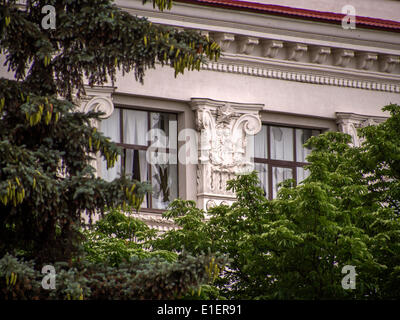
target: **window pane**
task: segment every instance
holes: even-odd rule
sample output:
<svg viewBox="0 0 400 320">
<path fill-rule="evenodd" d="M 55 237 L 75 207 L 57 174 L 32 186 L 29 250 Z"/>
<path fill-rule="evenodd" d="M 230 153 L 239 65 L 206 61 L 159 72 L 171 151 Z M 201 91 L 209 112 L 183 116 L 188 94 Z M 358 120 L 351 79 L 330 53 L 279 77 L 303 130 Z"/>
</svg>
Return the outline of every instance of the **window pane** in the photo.
<svg viewBox="0 0 400 320">
<path fill-rule="evenodd" d="M 105 119 L 100 122 L 100 129 L 103 134 L 108 137 L 114 142 L 120 142 L 120 109 L 116 108 L 115 107 L 114 111 L 109 118 Z M 118 177 L 121 170 L 121 157 L 119 156 L 113 168 L 107 169 L 106 160 L 101 156 L 101 172 L 100 174 L 103 179 L 107 181 L 111 181 Z"/>
<path fill-rule="evenodd" d="M 142 150 L 124 149 L 125 159 L 125 173 L 131 177 L 131 178 L 142 182 L 149 181 L 148 166 L 146 160 L 146 150 Z M 147 207 L 147 201 L 146 197 L 143 203 L 142 202 L 142 207 Z"/>
<path fill-rule="evenodd" d="M 159 209 L 166 209 L 170 202 L 178 197 L 177 187 L 178 183 L 177 178 L 177 165 L 153 165 L 152 168 L 152 184 L 153 190 L 152 207 Z"/>
<path fill-rule="evenodd" d="M 302 167 L 297 167 L 297 184 L 300 184 L 301 180 L 302 181 L 310 175 L 310 174 L 309 170 L 307 170 Z"/>
<path fill-rule="evenodd" d="M 103 179 L 110 182 L 111 181 L 120 176 L 121 168 L 121 158 L 119 155 L 118 158 L 113 168 L 111 168 L 107 169 L 107 164 L 105 159 L 101 158 L 101 175 L 102 179 Z"/>
<path fill-rule="evenodd" d="M 163 113 L 150 113 L 151 121 L 151 129 L 155 129 L 157 130 L 152 130 L 150 138 L 153 147 L 157 146 L 163 148 L 169 148 L 169 152 L 176 154 L 177 152 L 177 117 L 175 114 Z"/>
<path fill-rule="evenodd" d="M 122 138 L 120 135 L 120 109 L 116 109 L 112 116 L 103 123 L 102 127 L 107 135 L 111 137 L 113 141 L 132 145 L 132 149 L 128 148 L 123 149 L 123 156 L 119 158 L 114 168 L 109 170 L 105 169 L 106 165 L 105 161 L 102 161 L 102 176 L 109 181 L 118 176 L 121 171 L 125 171 L 126 174 L 132 178 L 143 182 L 148 181 L 152 183 L 153 191 L 152 195 L 148 194 L 141 207 L 149 208 L 151 202 L 153 208 L 161 209 L 165 209 L 171 201 L 178 197 L 178 168 L 177 164 L 169 164 L 168 161 L 172 153 L 176 152 L 177 134 L 177 114 L 161 113 L 122 109 Z M 150 121 L 151 129 L 159 129 L 158 134 L 164 133 L 165 138 L 171 139 L 171 144 L 166 143 L 165 146 L 169 148 L 169 152 L 166 150 L 153 150 L 165 164 L 158 163 L 152 166 L 151 176 L 150 177 L 149 165 L 146 158 L 146 150 L 135 149 L 134 145 L 147 146 L 154 143 L 147 140 L 149 128 L 149 115 Z"/>
<path fill-rule="evenodd" d="M 131 178 L 140 181 L 149 181 L 148 172 L 148 168 L 146 160 L 146 150 L 139 150 L 127 149 L 124 150 L 125 156 L 125 173 L 131 176 Z"/>
<path fill-rule="evenodd" d="M 257 133 L 254 137 L 254 157 L 267 159 L 268 158 L 267 147 L 268 149 L 267 142 L 267 126 L 263 125 L 259 133 Z"/>
<path fill-rule="evenodd" d="M 311 153 L 311 149 L 307 148 L 303 146 L 304 144 L 310 137 L 318 135 L 320 133 L 319 130 L 303 129 L 296 129 L 296 158 L 298 162 L 306 162 L 306 157 Z"/>
<path fill-rule="evenodd" d="M 148 113 L 145 111 L 129 110 L 123 109 L 123 143 L 147 146 L 148 145 L 146 136 L 148 129 L 148 116 L 147 118 Z"/>
<path fill-rule="evenodd" d="M 268 197 L 268 168 L 267 164 L 259 163 L 254 163 L 254 171 L 255 169 L 258 173 L 258 176 L 260 180 L 261 187 L 263 188 L 265 197 Z"/>
<path fill-rule="evenodd" d="M 271 133 L 270 131 L 271 139 L 271 158 L 277 160 L 283 160 L 292 161 L 294 160 L 293 153 L 293 129 L 291 128 L 280 127 L 270 126 Z"/>
<path fill-rule="evenodd" d="M 284 180 L 291 179 L 292 177 L 292 169 L 288 168 L 273 167 L 272 170 L 272 174 L 273 194 L 273 198 L 276 198 L 278 190 L 278 184 L 284 181 Z"/>
<path fill-rule="evenodd" d="M 177 121 L 177 117 L 175 114 L 163 113 L 153 113 L 155 112 L 151 113 L 151 128 L 155 128 L 160 129 L 164 131 L 167 138 L 170 134 L 169 129 L 174 129 L 170 123 L 171 122 Z"/>
<path fill-rule="evenodd" d="M 112 141 L 117 143 L 120 142 L 120 109 L 116 108 L 115 107 L 114 111 L 109 118 L 105 119 L 100 122 L 100 129 L 103 134 L 111 139 Z"/>
</svg>

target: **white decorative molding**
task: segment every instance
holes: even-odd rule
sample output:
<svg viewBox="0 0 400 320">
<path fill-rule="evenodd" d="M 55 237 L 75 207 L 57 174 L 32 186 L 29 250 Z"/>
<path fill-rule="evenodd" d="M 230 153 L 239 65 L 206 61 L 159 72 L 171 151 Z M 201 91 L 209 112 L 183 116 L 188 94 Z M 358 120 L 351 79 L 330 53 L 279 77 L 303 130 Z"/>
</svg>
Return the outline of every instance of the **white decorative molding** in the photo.
<svg viewBox="0 0 400 320">
<path fill-rule="evenodd" d="M 111 99 L 111 98 L 106 97 L 102 97 L 96 96 L 97 97 L 93 97 L 90 101 L 86 103 L 82 110 L 86 113 L 90 111 L 91 111 L 101 112 L 106 113 L 100 117 L 103 119 L 110 117 L 114 110 L 114 105 Z"/>
<path fill-rule="evenodd" d="M 357 54 L 357 68 L 359 69 L 370 70 L 375 60 L 376 62 L 378 58 L 378 54 L 374 53 L 363 52 L 365 53 L 361 53 Z"/>
<path fill-rule="evenodd" d="M 362 115 L 352 113 L 340 112 L 336 113 L 338 129 L 341 132 L 348 134 L 352 137 L 352 141 L 351 145 L 357 147 L 361 145 L 363 140 L 358 135 L 357 129 L 360 128 L 372 125 L 376 125 L 385 121 L 388 118 L 382 117 Z"/>
<path fill-rule="evenodd" d="M 206 209 L 207 211 L 216 206 L 216 202 L 213 200 L 208 200 L 206 204 Z"/>
<path fill-rule="evenodd" d="M 254 76 L 274 79 L 278 79 L 306 83 L 315 84 L 330 85 L 342 87 L 355 88 L 367 90 L 400 93 L 400 84 L 399 84 L 400 76 L 395 79 L 389 79 L 377 77 L 377 80 L 371 80 L 370 77 L 360 78 L 360 72 L 366 72 L 364 71 L 360 71 L 356 73 L 332 75 L 325 72 L 325 76 L 321 71 L 316 71 L 312 70 L 308 71 L 302 69 L 298 71 L 296 69 L 292 70 L 288 70 L 287 66 L 281 65 L 275 66 L 267 64 L 268 63 L 263 64 L 247 66 L 241 63 L 235 64 L 229 57 L 225 56 L 225 59 L 220 59 L 221 62 L 210 62 L 201 66 L 202 69 L 211 71 L 232 73 L 249 75 Z"/>
<path fill-rule="evenodd" d="M 196 123 L 196 127 L 200 135 L 199 142 L 199 162 L 197 170 L 197 190 L 198 204 L 201 208 L 207 210 L 222 200 L 232 202 L 236 196 L 230 191 L 226 190 L 227 186 L 227 181 L 234 178 L 236 174 L 252 171 L 253 167 L 251 160 L 251 152 L 247 144 L 247 139 L 248 135 L 255 135 L 261 128 L 261 123 L 259 112 L 263 107 L 263 105 L 255 104 L 241 104 L 216 101 L 207 99 L 193 98 L 191 101 L 191 108 L 195 111 Z"/>
<path fill-rule="evenodd" d="M 348 70 L 357 70 L 370 71 L 375 76 L 379 73 L 392 73 L 400 62 L 400 55 L 386 54 L 384 50 L 376 52 L 362 50 L 361 48 L 356 50 L 347 48 L 313 44 L 309 45 L 304 43 L 284 41 L 276 39 L 268 39 L 250 36 L 236 35 L 230 33 L 218 32 L 212 32 L 213 37 L 219 44 L 224 52 L 224 57 L 233 52 L 232 47 L 236 48 L 236 52 L 244 55 L 250 62 L 255 59 L 266 58 L 278 61 L 286 61 L 294 62 L 304 67 L 304 61 L 308 61 L 310 69 L 315 66 L 324 64 L 327 68 L 334 67 L 337 72 L 341 68 Z M 282 56 L 278 53 L 284 48 L 286 49 L 286 56 L 281 60 Z M 334 59 L 327 59 L 331 54 Z M 355 63 L 351 62 L 355 59 Z M 259 48 L 259 50 L 254 49 Z"/>
<path fill-rule="evenodd" d="M 253 50 L 252 57 L 281 58 L 282 55 L 276 53 L 273 44 L 269 50 L 268 45 L 263 48 L 264 41 L 279 41 L 285 48 L 290 44 L 303 44 L 310 48 L 317 47 L 325 47 L 337 52 L 335 58 L 327 61 L 322 57 L 311 57 L 311 50 L 301 53 L 293 51 L 291 55 L 296 59 L 300 55 L 307 56 L 301 61 L 311 61 L 315 60 L 314 64 L 324 64 L 341 68 L 356 68 L 356 64 L 350 63 L 355 55 L 362 52 L 369 52 L 378 54 L 378 63 L 384 66 L 379 69 L 377 63 L 372 63 L 372 70 L 377 73 L 393 71 L 399 75 L 400 68 L 393 67 L 392 61 L 385 68 L 385 61 L 380 61 L 382 57 L 388 56 L 395 57 L 400 56 L 400 40 L 395 32 L 383 32 L 366 28 L 357 28 L 357 32 L 350 32 L 342 28 L 337 28 L 337 24 L 324 23 L 316 25 L 302 19 L 290 19 L 277 16 L 254 13 L 245 13 L 239 10 L 217 10 L 211 7 L 199 6 L 194 11 L 192 5 L 184 3 L 177 3 L 174 7 L 174 12 L 167 13 L 161 13 L 149 6 L 143 6 L 135 1 L 126 1 L 122 7 L 132 14 L 149 17 L 154 23 L 187 28 L 187 29 L 207 31 L 221 39 L 225 39 L 225 44 L 221 45 L 223 51 L 232 52 L 239 47 L 239 37 L 250 37 L 260 42 L 253 47 L 261 50 Z M 388 58 L 388 60 L 396 61 L 398 59 Z"/>
<path fill-rule="evenodd" d="M 279 50 L 281 50 L 283 47 L 283 41 L 275 40 L 263 40 L 261 41 L 262 51 L 262 56 L 271 58 L 275 58 L 278 54 Z"/>
<path fill-rule="evenodd" d="M 353 50 L 345 49 L 335 49 L 334 52 L 334 65 L 337 66 L 343 67 L 347 67 L 350 61 L 354 56 L 354 52 Z"/>
<path fill-rule="evenodd" d="M 85 91 L 86 95 L 82 97 L 75 103 L 80 106 L 80 111 L 86 113 L 90 111 L 96 111 L 106 113 L 100 118 L 104 119 L 108 118 L 114 110 L 114 104 L 112 100 L 112 95 L 116 88 L 109 86 L 95 86 L 91 87 L 89 86 L 85 86 Z"/>
<path fill-rule="evenodd" d="M 373 47 L 376 52 L 368 51 L 368 46 L 353 46 L 349 43 L 348 48 L 337 47 L 331 42 L 326 45 L 326 41 L 321 41 L 321 46 L 315 42 L 311 44 L 276 39 L 237 35 L 230 33 L 213 31 L 209 33 L 221 46 L 223 53 L 218 62 L 212 62 L 202 65 L 203 69 L 221 72 L 244 74 L 254 76 L 316 84 L 330 85 L 368 90 L 400 93 L 400 77 L 397 66 L 400 62 L 400 50 L 398 56 L 394 50 Z"/>
<path fill-rule="evenodd" d="M 215 42 L 217 42 L 220 47 L 221 47 L 222 51 L 228 51 L 231 45 L 235 40 L 235 35 L 227 33 L 212 33 L 211 35 Z"/>
<path fill-rule="evenodd" d="M 299 61 L 303 54 L 303 53 L 307 52 L 307 45 L 299 43 L 291 43 L 287 44 L 287 59 L 290 60 Z"/>
<path fill-rule="evenodd" d="M 253 51 L 255 46 L 258 45 L 259 41 L 258 38 L 250 37 L 247 36 L 243 37 L 239 37 L 238 40 L 238 50 L 237 48 L 238 53 L 244 54 L 248 54 L 248 55 L 252 54 Z"/>
<path fill-rule="evenodd" d="M 327 47 L 313 47 L 310 51 L 310 61 L 313 63 L 322 64 L 326 61 L 327 57 L 327 56 L 331 54 L 331 49 Z"/>
<path fill-rule="evenodd" d="M 140 213 L 135 213 L 131 214 L 132 216 L 133 217 L 141 220 L 147 224 L 150 228 L 155 229 L 161 232 L 164 232 L 175 229 L 178 229 L 178 225 L 177 227 L 172 221 L 165 218 L 160 214 L 159 213 L 139 212 Z"/>
<path fill-rule="evenodd" d="M 391 73 L 393 72 L 396 65 L 400 64 L 400 58 L 399 56 L 387 55 L 382 55 L 384 56 L 380 57 L 380 71 L 383 72 Z"/>
</svg>

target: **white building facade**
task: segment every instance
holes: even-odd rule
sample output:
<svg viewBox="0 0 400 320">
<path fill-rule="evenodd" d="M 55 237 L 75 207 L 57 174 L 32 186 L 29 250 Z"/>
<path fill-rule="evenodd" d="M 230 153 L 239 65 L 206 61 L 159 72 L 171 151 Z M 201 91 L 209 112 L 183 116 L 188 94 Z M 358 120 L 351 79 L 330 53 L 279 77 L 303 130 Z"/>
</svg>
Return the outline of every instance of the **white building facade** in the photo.
<svg viewBox="0 0 400 320">
<path fill-rule="evenodd" d="M 148 70 L 143 85 L 135 81 L 134 75 L 119 76 L 114 85 L 87 89 L 87 99 L 82 101 L 82 110 L 99 109 L 106 112 L 106 118 L 98 124 L 101 130 L 109 136 L 123 148 L 123 155 L 114 169 L 107 171 L 100 159 L 96 163 L 99 175 L 110 180 L 122 170 L 143 181 L 151 181 L 155 192 L 145 200 L 140 217 L 152 226 L 162 229 L 169 228 L 161 216 L 169 202 L 178 197 L 196 201 L 197 206 L 206 210 L 215 205 L 233 202 L 235 195 L 226 190 L 226 182 L 237 173 L 254 168 L 258 171 L 267 198 L 276 197 L 277 184 L 287 178 L 293 178 L 299 183 L 307 174 L 303 168 L 309 151 L 302 145 L 309 137 L 327 131 L 341 131 L 351 134 L 355 145 L 359 144 L 356 128 L 381 122 L 388 116 L 380 108 L 391 103 L 400 104 L 400 22 L 395 21 L 395 12 L 400 13 L 400 4 L 393 1 L 307 1 L 270 1 L 266 4 L 229 0 L 194 0 L 176 1 L 171 11 L 158 12 L 150 5 L 142 6 L 142 1 L 120 0 L 116 4 L 133 15 L 145 16 L 155 23 L 198 30 L 216 40 L 224 51 L 218 61 L 203 65 L 200 72 L 194 71 L 174 77 L 174 71 L 167 67 Z M 156 139 L 167 144 L 163 165 L 151 165 L 145 155 Z M 342 25 L 342 6 L 351 3 L 356 13 L 355 30 Z M 149 134 L 150 129 L 157 129 Z"/>
</svg>

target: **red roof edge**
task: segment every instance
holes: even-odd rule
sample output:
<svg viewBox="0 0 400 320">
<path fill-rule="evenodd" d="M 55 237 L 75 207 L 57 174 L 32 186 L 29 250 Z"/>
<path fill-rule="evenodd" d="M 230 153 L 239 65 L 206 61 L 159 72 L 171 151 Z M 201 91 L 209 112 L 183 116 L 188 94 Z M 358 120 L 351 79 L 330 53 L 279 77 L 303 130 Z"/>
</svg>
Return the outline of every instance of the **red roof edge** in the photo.
<svg viewBox="0 0 400 320">
<path fill-rule="evenodd" d="M 295 8 L 277 5 L 264 4 L 245 1 L 231 0 L 174 0 L 178 2 L 209 6 L 245 11 L 256 12 L 275 15 L 292 17 L 302 19 L 318 21 L 331 23 L 340 24 L 345 14 L 329 12 L 318 11 L 306 9 Z M 356 27 L 360 26 L 365 28 L 376 29 L 394 32 L 400 32 L 400 22 L 368 17 L 356 16 L 355 19 Z"/>
</svg>

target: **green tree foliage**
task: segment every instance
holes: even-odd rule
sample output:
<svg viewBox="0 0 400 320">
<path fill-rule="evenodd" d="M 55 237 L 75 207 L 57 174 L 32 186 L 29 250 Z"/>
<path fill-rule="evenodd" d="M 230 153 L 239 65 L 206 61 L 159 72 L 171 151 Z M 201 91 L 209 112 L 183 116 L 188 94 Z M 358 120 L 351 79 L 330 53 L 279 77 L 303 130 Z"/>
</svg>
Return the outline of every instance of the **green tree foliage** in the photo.
<svg viewBox="0 0 400 320">
<path fill-rule="evenodd" d="M 400 106 L 391 105 L 384 108 L 391 112 L 391 117 L 383 124 L 362 129 L 360 134 L 366 140 L 360 148 L 349 147 L 351 136 L 331 131 L 310 139 L 307 143 L 313 150 L 308 159 L 310 176 L 296 187 L 290 179 L 283 183 L 276 200 L 270 201 L 264 198 L 256 173 L 241 175 L 229 182 L 229 188 L 236 193 L 237 199 L 231 206 L 218 206 L 209 211 L 210 219 L 205 221 L 198 218 L 205 213 L 182 201 L 173 205 L 172 212 L 166 214 L 181 223 L 181 230 L 170 231 L 154 241 L 154 248 L 183 248 L 192 252 L 198 252 L 207 248 L 228 254 L 231 261 L 216 284 L 227 298 L 258 299 L 398 299 L 400 295 L 400 222 L 398 214 L 399 194 Z M 341 283 L 344 276 L 341 272 L 345 265 L 356 266 L 356 289 L 343 290 Z M 189 241 L 189 235 L 195 235 L 195 241 Z"/>
<path fill-rule="evenodd" d="M 92 126 L 92 122 L 100 117 L 100 113 L 92 112 L 85 114 L 77 112 L 72 97 L 84 93 L 84 79 L 88 80 L 88 85 L 99 85 L 115 80 L 117 71 L 134 72 L 137 80 L 142 81 L 146 70 L 155 67 L 157 62 L 174 68 L 176 75 L 187 70 L 199 69 L 201 63 L 208 59 L 217 59 L 221 51 L 216 43 L 194 31 L 178 31 L 172 28 L 152 24 L 145 18 L 133 16 L 119 9 L 109 0 L 63 0 L 27 1 L 26 6 L 18 6 L 14 0 L 2 0 L 0 8 L 0 50 L 6 57 L 6 65 L 15 76 L 15 80 L 0 78 L 0 255 L 16 250 L 23 251 L 27 257 L 42 261 L 69 260 L 77 251 L 81 240 L 80 219 L 83 212 L 90 216 L 94 213 L 102 212 L 105 206 L 112 207 L 129 204 L 138 209 L 137 205 L 148 188 L 124 175 L 110 183 L 95 177 L 93 168 L 89 164 L 96 152 L 106 160 L 109 167 L 113 166 L 119 154 L 119 149 Z M 46 5 L 54 5 L 56 12 L 56 29 L 43 29 L 41 23 L 44 16 L 40 10 Z M 154 5 L 161 9 L 168 9 L 172 2 L 155 0 Z"/>
<path fill-rule="evenodd" d="M 88 79 L 90 85 L 106 83 L 108 76 L 111 81 L 115 80 L 116 72 L 119 67 L 124 73 L 134 71 L 137 80 L 142 81 L 147 68 L 154 68 L 156 62 L 173 67 L 176 75 L 187 70 L 199 70 L 206 56 L 211 59 L 218 58 L 221 50 L 216 43 L 194 31 L 180 31 L 164 26 L 154 25 L 144 17 L 133 16 L 117 8 L 111 0 L 78 0 L 74 1 L 64 0 L 27 1 L 26 10 L 18 10 L 14 0 L 2 0 L 0 11 L 1 26 L 0 33 L 2 50 L 6 51 L 8 64 L 18 80 L 24 79 L 37 94 L 48 95 L 57 92 L 70 98 L 75 88 L 79 93 L 83 90 L 84 76 Z M 44 30 L 40 25 L 44 16 L 41 12 L 44 5 L 54 5 L 56 12 L 56 28 Z M 154 0 L 155 4 L 162 9 L 168 8 L 172 2 Z"/>
<path fill-rule="evenodd" d="M 177 260 L 178 255 L 171 250 L 152 250 L 149 241 L 157 236 L 157 231 L 149 227 L 141 220 L 126 215 L 125 212 L 117 208 L 113 208 L 107 210 L 103 218 L 96 222 L 89 230 L 85 230 L 86 241 L 83 244 L 86 260 L 97 263 L 101 263 L 117 267 L 122 263 L 130 261 L 133 257 L 142 258 L 146 258 L 158 256 L 165 258 L 168 262 L 173 262 Z"/>
<path fill-rule="evenodd" d="M 161 248 L 165 250 L 181 252 L 180 251 L 185 250 L 195 254 L 206 251 L 208 249 L 212 250 L 212 239 L 206 236 L 207 232 L 205 220 L 205 214 L 203 210 L 197 208 L 195 201 L 176 199 L 170 203 L 167 211 L 162 215 L 168 219 L 172 219 L 177 227 L 163 234 L 162 236 L 150 241 L 155 248 Z"/>
<path fill-rule="evenodd" d="M 182 253 L 176 261 L 171 262 L 159 256 L 143 258 L 133 257 L 127 262 L 121 263 L 117 269 L 107 264 L 87 262 L 69 266 L 65 263 L 55 263 L 56 279 L 56 288 L 52 290 L 46 290 L 41 287 L 43 276 L 35 266 L 35 261 L 25 261 L 12 256 L 6 255 L 0 259 L 0 300 L 16 299 L 21 300 L 124 300 L 151 299 L 176 299 L 181 298 L 192 292 L 201 292 L 200 285 L 211 281 L 210 274 L 204 267 L 211 264 L 221 269 L 226 259 L 212 257 L 208 255 L 202 255 L 195 257 Z"/>
</svg>

